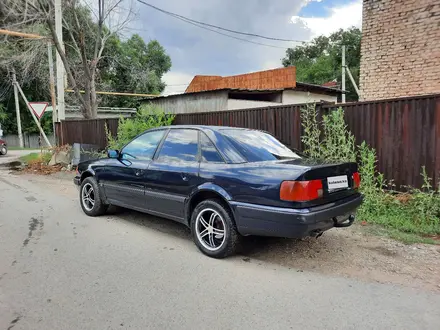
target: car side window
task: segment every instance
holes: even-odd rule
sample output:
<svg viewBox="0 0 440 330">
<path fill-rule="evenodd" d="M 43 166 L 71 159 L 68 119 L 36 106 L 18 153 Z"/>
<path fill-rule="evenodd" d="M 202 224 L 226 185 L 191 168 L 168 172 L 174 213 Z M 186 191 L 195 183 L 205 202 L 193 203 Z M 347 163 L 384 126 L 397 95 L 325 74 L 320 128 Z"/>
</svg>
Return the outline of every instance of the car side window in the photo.
<svg viewBox="0 0 440 330">
<path fill-rule="evenodd" d="M 135 139 L 125 146 L 122 150 L 122 159 L 128 159 L 150 160 L 152 159 L 158 145 L 163 137 L 165 130 L 156 130 L 144 134 Z"/>
<path fill-rule="evenodd" d="M 216 148 L 209 138 L 207 137 L 205 133 L 201 132 L 201 160 L 204 162 L 220 163 L 224 163 L 224 161 L 220 154 L 218 152 Z"/>
<path fill-rule="evenodd" d="M 189 129 L 172 129 L 167 136 L 159 152 L 158 161 L 167 162 L 179 162 L 183 161 L 187 162 L 196 161 L 198 154 L 198 131 Z"/>
</svg>

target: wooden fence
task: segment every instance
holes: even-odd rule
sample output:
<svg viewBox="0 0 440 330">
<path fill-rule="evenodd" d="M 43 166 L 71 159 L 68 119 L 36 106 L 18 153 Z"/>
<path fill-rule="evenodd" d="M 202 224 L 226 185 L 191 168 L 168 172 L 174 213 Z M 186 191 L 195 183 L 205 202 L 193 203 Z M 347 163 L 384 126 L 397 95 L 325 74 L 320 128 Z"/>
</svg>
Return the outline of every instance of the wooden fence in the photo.
<svg viewBox="0 0 440 330">
<path fill-rule="evenodd" d="M 106 126 L 111 135 L 115 136 L 117 131 L 118 123 L 118 118 L 111 118 L 109 119 L 75 120 L 68 120 L 55 124 L 56 135 L 58 138 L 58 144 L 62 145 L 67 144 L 81 143 L 82 144 L 92 144 L 104 149 L 107 145 L 107 135 Z"/>
<path fill-rule="evenodd" d="M 378 169 L 384 173 L 386 179 L 393 179 L 397 187 L 404 185 L 421 186 L 423 182 L 420 174 L 422 166 L 426 166 L 427 173 L 432 178 L 435 185 L 440 184 L 440 94 L 424 96 L 363 102 L 347 103 L 343 105 L 346 121 L 358 144 L 365 140 L 371 147 L 376 148 L 378 159 Z M 288 105 L 260 108 L 202 113 L 182 114 L 177 115 L 174 124 L 214 125 L 244 127 L 265 130 L 273 134 L 286 145 L 296 149 L 302 150 L 300 110 L 304 105 Z M 96 144 L 102 147 L 106 146 L 105 123 L 114 134 L 117 129 L 117 121 L 112 119 L 94 120 L 66 121 L 57 127 L 62 133 L 61 143 L 76 143 L 74 142 Z M 317 104 L 317 110 L 322 114 L 336 107 L 335 105 Z"/>
</svg>

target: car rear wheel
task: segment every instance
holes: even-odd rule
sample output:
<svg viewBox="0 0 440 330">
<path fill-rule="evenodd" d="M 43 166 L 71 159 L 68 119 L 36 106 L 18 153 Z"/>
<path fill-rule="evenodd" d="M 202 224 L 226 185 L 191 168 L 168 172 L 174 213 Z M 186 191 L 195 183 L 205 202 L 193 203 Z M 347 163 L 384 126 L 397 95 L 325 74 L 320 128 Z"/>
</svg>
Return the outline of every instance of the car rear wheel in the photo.
<svg viewBox="0 0 440 330">
<path fill-rule="evenodd" d="M 217 258 L 224 258 L 233 254 L 236 252 L 240 237 L 235 225 L 231 212 L 217 200 L 205 200 L 197 205 L 192 214 L 191 221 L 191 228 L 193 239 L 195 243 L 202 253 L 210 257 Z"/>
<path fill-rule="evenodd" d="M 101 193 L 98 183 L 94 177 L 87 177 L 82 181 L 80 188 L 80 203 L 84 213 L 90 216 L 96 216 L 104 214 L 107 210 L 109 206 L 102 202 Z"/>
<path fill-rule="evenodd" d="M 7 153 L 7 147 L 5 145 L 1 145 L 3 146 L 0 146 L 0 155 L 6 155 Z"/>
</svg>

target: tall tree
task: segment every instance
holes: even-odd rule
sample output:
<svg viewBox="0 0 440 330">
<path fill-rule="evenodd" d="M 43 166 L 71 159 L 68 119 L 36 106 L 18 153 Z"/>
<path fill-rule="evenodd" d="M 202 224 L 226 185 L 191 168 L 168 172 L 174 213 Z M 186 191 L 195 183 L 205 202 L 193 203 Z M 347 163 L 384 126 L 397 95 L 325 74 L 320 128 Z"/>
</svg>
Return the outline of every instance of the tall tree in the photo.
<svg viewBox="0 0 440 330">
<path fill-rule="evenodd" d="M 164 90 L 165 85 L 161 79 L 166 72 L 171 68 L 171 59 L 157 40 L 151 40 L 146 44 L 139 35 L 135 34 L 125 41 L 122 41 L 118 38 L 113 38 L 109 41 L 104 56 L 102 73 L 102 82 L 108 85 L 108 89 L 119 91 L 124 91 L 136 93 L 142 93 L 159 94 Z M 123 97 L 108 97 L 106 101 L 121 107 L 132 106 L 136 106 L 138 99 Z"/>
<path fill-rule="evenodd" d="M 106 106 L 137 106 L 131 97 L 98 97 L 94 91 L 98 90 L 121 91 L 147 93 L 160 93 L 165 85 L 160 78 L 170 69 L 171 61 L 162 46 L 155 39 L 146 44 L 138 34 L 126 40 L 120 40 L 120 33 L 109 30 L 105 23 L 102 27 L 102 34 L 105 38 L 105 43 L 99 44 L 98 57 L 94 56 L 96 48 L 97 19 L 94 12 L 86 1 L 68 1 L 63 1 L 63 36 L 65 47 L 64 54 L 68 69 L 68 85 L 71 89 L 74 81 L 77 91 L 85 90 L 87 94 L 66 94 L 66 102 L 71 105 L 81 105 L 84 117 L 89 118 L 96 116 L 97 105 L 101 102 Z M 8 132 L 15 131 L 15 114 L 9 71 L 15 70 L 19 81 L 25 93 L 30 101 L 49 100 L 47 50 L 45 41 L 9 37 L 2 37 L 0 44 L 0 76 L 5 77 L 0 83 L 0 102 L 4 103 L 9 114 L 4 127 Z M 47 22 L 47 18 L 33 7 L 42 5 L 43 0 L 34 1 L 34 5 L 27 9 L 19 7 L 17 3 L 26 4 L 29 0 L 7 0 L 0 5 L 0 25 L 5 28 L 43 35 L 52 38 L 52 34 Z M 48 4 L 44 9 L 47 16 L 54 0 L 47 0 Z M 28 112 L 24 111 L 22 120 L 25 132 Z M 106 6 L 113 1 L 105 1 Z M 33 132 L 33 124 L 28 128 Z M 114 5 L 120 4 L 114 1 Z M 118 25 L 123 24 L 117 21 Z"/>
<path fill-rule="evenodd" d="M 119 9 L 122 0 L 97 0 L 97 10 L 92 10 L 90 4 L 87 8 L 78 0 L 63 0 L 63 9 L 66 14 L 63 21 L 63 26 L 69 37 L 66 41 L 65 49 L 57 36 L 55 25 L 55 7 L 54 0 L 4 0 L 6 6 L 1 10 L 7 10 L 7 17 L 11 20 L 15 20 L 14 25 L 19 26 L 30 22 L 42 24 L 48 28 L 48 33 L 54 44 L 57 51 L 63 62 L 69 84 L 74 91 L 77 100 L 80 105 L 85 118 L 96 118 L 98 102 L 96 92 L 97 69 L 106 43 L 110 36 L 118 32 L 130 21 L 131 11 L 122 17 Z M 71 48 L 80 60 L 80 70 L 69 61 L 67 46 Z M 96 20 L 92 20 L 89 10 L 95 15 Z M 81 94 L 82 87 L 86 93 Z"/>
<path fill-rule="evenodd" d="M 305 83 L 322 84 L 334 80 L 341 83 L 342 73 L 341 75 L 342 45 L 346 45 L 346 63 L 350 70 L 357 84 L 359 83 L 360 54 L 361 38 L 361 31 L 357 28 L 353 27 L 347 30 L 340 30 L 331 34 L 329 37 L 325 36 L 321 36 L 314 38 L 311 42 L 294 48 L 290 48 L 286 51 L 286 55 L 282 60 L 283 66 L 296 66 L 297 76 L 297 80 Z M 347 78 L 346 88 L 347 92 L 346 96 L 347 100 L 358 101 L 358 97 L 352 84 Z"/>
</svg>

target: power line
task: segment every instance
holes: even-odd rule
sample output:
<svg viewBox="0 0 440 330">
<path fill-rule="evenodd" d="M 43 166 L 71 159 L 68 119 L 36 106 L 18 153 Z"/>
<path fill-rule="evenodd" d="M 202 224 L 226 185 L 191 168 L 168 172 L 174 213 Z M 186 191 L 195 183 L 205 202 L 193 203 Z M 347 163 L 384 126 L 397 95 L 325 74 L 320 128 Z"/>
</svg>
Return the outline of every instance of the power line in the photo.
<svg viewBox="0 0 440 330">
<path fill-rule="evenodd" d="M 136 0 L 139 2 L 149 7 L 159 11 L 163 13 L 179 19 L 193 25 L 230 37 L 236 39 L 261 45 L 266 46 L 277 48 L 281 48 L 286 49 L 286 47 L 281 47 L 254 42 L 250 41 L 250 40 L 238 38 L 227 34 L 224 34 L 218 31 L 206 28 L 206 26 L 225 31 L 237 34 L 261 38 L 269 40 L 304 43 L 305 41 L 290 39 L 286 39 L 270 37 L 265 36 L 257 34 L 242 32 L 225 28 L 195 20 L 175 13 L 170 12 L 150 4 L 142 0 Z"/>
<path fill-rule="evenodd" d="M 275 48 L 287 50 L 285 49 L 289 49 L 287 47 L 283 47 L 257 42 L 234 36 L 206 27 L 197 23 L 194 23 L 190 21 L 176 16 L 176 18 L 177 18 L 190 24 L 209 31 L 225 36 L 238 40 L 258 45 Z M 140 1 L 142 0 L 137 0 Z"/>
</svg>

